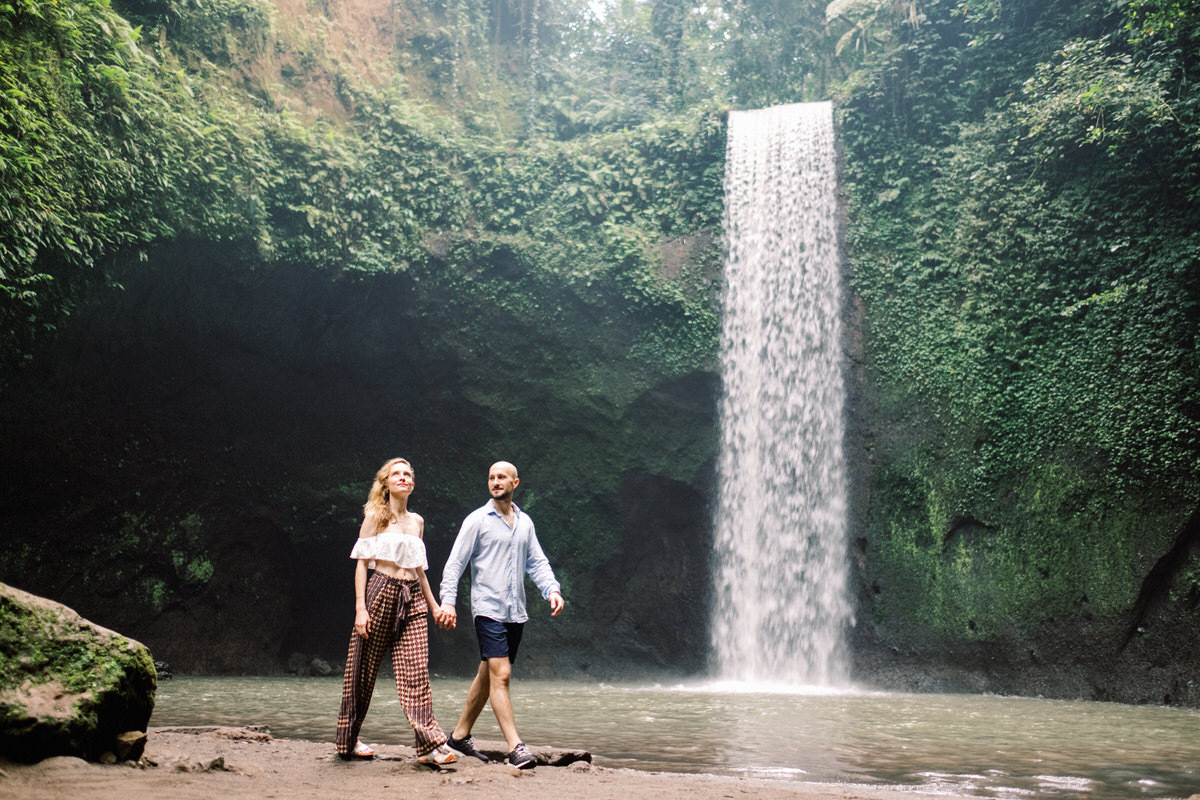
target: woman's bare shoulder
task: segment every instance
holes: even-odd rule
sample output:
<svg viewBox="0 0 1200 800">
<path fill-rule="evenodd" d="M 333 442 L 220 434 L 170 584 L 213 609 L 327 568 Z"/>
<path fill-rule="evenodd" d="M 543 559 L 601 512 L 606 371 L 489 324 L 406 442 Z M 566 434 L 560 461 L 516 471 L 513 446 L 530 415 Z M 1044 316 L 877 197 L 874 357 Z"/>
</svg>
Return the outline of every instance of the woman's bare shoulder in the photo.
<svg viewBox="0 0 1200 800">
<path fill-rule="evenodd" d="M 359 532 L 359 538 L 372 538 L 377 534 L 379 526 L 376 523 L 376 515 L 372 512 L 366 512 L 364 519 Z"/>
</svg>

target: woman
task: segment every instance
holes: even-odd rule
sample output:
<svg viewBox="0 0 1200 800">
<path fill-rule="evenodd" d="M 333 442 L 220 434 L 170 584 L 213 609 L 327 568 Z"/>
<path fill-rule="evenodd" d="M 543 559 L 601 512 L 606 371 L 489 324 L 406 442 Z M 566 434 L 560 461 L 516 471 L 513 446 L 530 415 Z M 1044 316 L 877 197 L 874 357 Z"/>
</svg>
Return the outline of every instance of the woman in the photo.
<svg viewBox="0 0 1200 800">
<path fill-rule="evenodd" d="M 376 475 L 364 507 L 364 519 L 351 557 L 357 559 L 354 582 L 356 598 L 355 622 L 346 664 L 336 740 L 337 753 L 344 758 L 371 758 L 375 752 L 358 739 L 383 657 L 390 652 L 401 705 L 415 732 L 418 762 L 438 766 L 456 761 L 456 756 L 445 744 L 447 738 L 434 717 L 428 671 L 428 609 L 438 607 L 425 573 L 428 566 L 423 538 L 423 518 L 407 509 L 407 501 L 414 487 L 414 472 L 408 461 L 398 458 L 386 462 Z"/>
</svg>

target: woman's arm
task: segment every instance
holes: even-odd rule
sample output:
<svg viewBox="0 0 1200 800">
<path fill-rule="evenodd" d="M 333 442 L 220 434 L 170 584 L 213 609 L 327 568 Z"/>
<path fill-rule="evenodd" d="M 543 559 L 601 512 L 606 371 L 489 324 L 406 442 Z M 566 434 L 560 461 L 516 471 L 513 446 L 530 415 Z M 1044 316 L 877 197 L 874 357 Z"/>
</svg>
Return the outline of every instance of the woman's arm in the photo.
<svg viewBox="0 0 1200 800">
<path fill-rule="evenodd" d="M 369 632 L 369 617 L 366 606 L 365 596 L 367 580 L 367 565 L 365 559 L 358 559 L 356 564 L 354 580 L 355 592 L 355 631 L 364 638 L 368 638 Z M 359 538 L 368 538 L 374 535 L 373 517 L 366 515 L 360 529 Z"/>
<path fill-rule="evenodd" d="M 418 566 L 416 569 L 421 588 L 422 593 L 425 598 L 430 610 L 436 611 L 434 616 L 439 609 L 424 569 Z"/>
<path fill-rule="evenodd" d="M 418 566 L 416 569 L 421 588 L 422 593 L 425 598 L 429 608 L 434 614 L 437 621 L 440 613 L 440 608 L 433 593 L 424 569 Z M 414 514 L 418 525 L 417 536 L 423 540 L 424 524 L 423 518 L 418 515 Z"/>
<path fill-rule="evenodd" d="M 367 580 L 367 571 L 366 560 L 358 558 L 355 573 L 354 581 L 355 589 L 355 618 L 354 629 L 364 638 L 368 638 L 369 632 L 369 617 L 366 605 L 365 595 Z"/>
</svg>

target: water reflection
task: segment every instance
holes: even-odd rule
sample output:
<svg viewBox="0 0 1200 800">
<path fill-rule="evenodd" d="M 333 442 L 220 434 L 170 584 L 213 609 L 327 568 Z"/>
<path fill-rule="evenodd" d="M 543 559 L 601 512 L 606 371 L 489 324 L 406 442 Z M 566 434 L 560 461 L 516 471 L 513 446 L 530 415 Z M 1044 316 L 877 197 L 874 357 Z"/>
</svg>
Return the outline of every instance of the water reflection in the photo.
<svg viewBox="0 0 1200 800">
<path fill-rule="evenodd" d="M 601 765 L 653 770 L 916 787 L 989 798 L 1087 798 L 1091 800 L 1184 797 L 1200 792 L 1200 710 L 970 695 L 914 695 L 720 684 L 637 686 L 518 680 L 513 686 L 519 726 L 526 741 L 589 749 Z M 162 683 L 151 725 L 267 724 L 275 736 L 331 742 L 340 694 L 339 679 L 247 678 L 178 678 Z M 388 676 L 381 675 L 363 733 L 368 741 L 408 745 L 412 739 Z M 466 679 L 434 679 L 435 710 L 444 723 L 455 719 L 465 697 Z M 480 738 L 501 739 L 493 718 L 485 711 L 475 732 Z"/>
</svg>

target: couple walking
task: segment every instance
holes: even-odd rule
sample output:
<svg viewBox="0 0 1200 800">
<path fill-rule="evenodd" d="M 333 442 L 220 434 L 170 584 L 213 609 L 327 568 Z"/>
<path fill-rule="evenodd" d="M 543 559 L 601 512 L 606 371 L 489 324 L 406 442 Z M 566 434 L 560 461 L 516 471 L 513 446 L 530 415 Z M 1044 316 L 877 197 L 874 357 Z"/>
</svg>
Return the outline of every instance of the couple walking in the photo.
<svg viewBox="0 0 1200 800">
<path fill-rule="evenodd" d="M 444 569 L 438 605 L 426 576 L 428 565 L 423 537 L 424 519 L 406 508 L 414 485 L 414 470 L 408 461 L 399 458 L 388 461 L 377 473 L 364 508 L 364 520 L 350 558 L 355 558 L 355 621 L 346 664 L 336 740 L 337 753 L 344 758 L 370 758 L 375 752 L 358 739 L 383 657 L 390 654 L 401 703 L 415 734 L 419 762 L 435 766 L 454 762 L 459 754 L 489 760 L 476 747 L 470 732 L 485 704 L 490 702 L 509 750 L 504 762 L 521 769 L 535 767 L 536 759 L 518 735 L 509 693 L 511 671 L 526 620 L 524 575 L 528 573 L 557 616 L 565 606 L 560 587 L 538 542 L 532 520 L 512 501 L 519 479 L 515 466 L 503 461 L 492 464 L 488 476 L 489 501 L 465 518 Z M 457 623 L 456 603 L 459 579 L 468 563 L 471 567 L 471 607 L 481 660 L 458 722 L 448 737 L 434 717 L 428 671 L 428 611 L 440 627 L 453 630 Z"/>
</svg>

